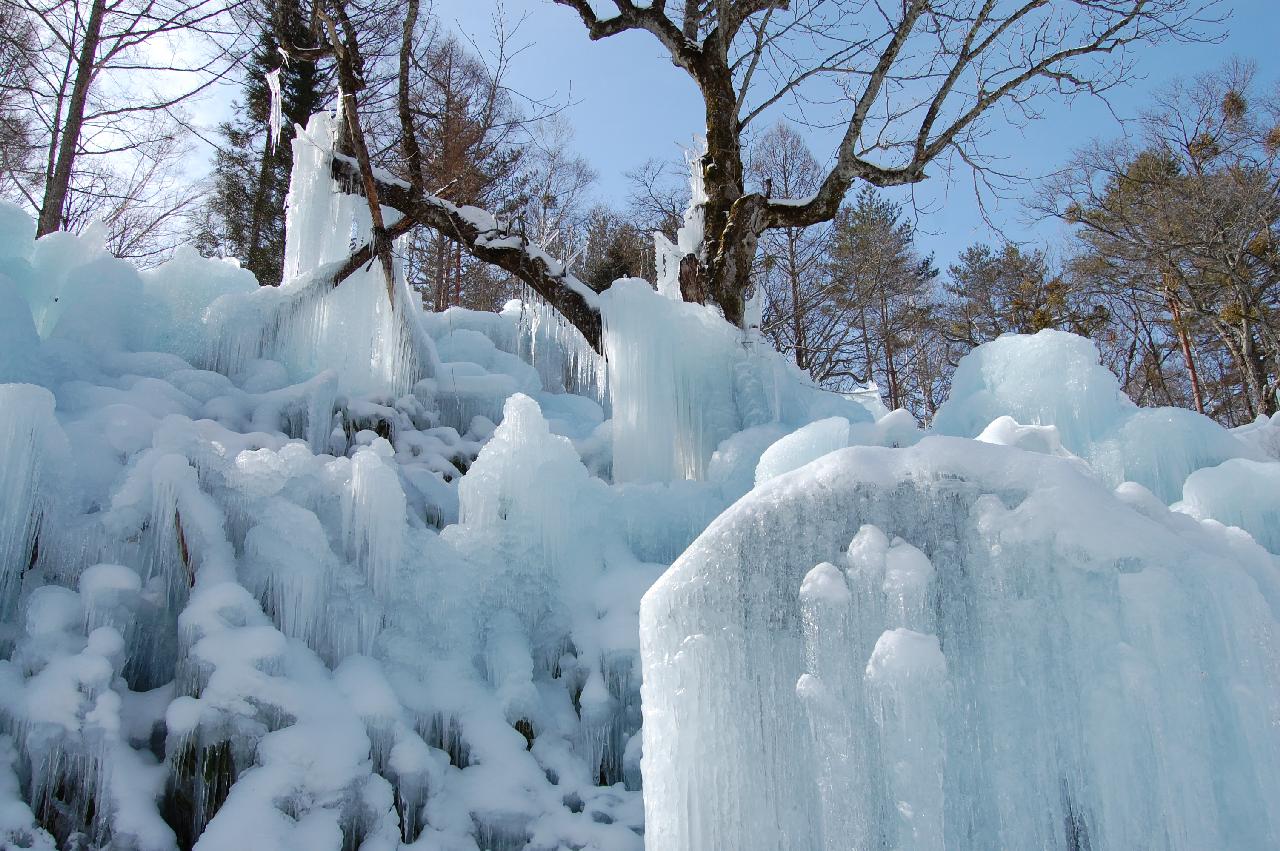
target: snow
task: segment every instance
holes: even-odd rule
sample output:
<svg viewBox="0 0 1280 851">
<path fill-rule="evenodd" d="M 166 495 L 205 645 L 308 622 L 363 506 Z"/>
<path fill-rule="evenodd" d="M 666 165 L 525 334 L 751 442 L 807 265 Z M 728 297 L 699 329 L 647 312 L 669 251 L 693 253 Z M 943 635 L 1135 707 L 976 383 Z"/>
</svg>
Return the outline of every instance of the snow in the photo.
<svg viewBox="0 0 1280 851">
<path fill-rule="evenodd" d="M 331 272 L 369 227 L 361 198 L 333 192 L 332 116 L 318 116 L 296 135 L 285 283 L 262 289 L 247 271 L 185 251 L 145 273 L 105 254 L 102 228 L 36 239 L 29 217 L 0 204 L 0 846 L 102 849 L 553 849 L 1067 847 L 1267 848 L 1280 844 L 1277 637 L 1277 445 L 1270 419 L 1230 432 L 1185 411 L 1137 409 L 1122 397 L 1088 342 L 1060 334 L 1002 338 L 967 357 L 932 431 L 883 406 L 875 389 L 830 394 L 712 307 L 682 302 L 669 264 L 658 290 L 628 279 L 603 292 L 604 355 L 530 292 L 497 313 L 416 310 L 398 274 L 390 297 L 377 263 L 332 288 Z M 700 250 L 696 209 L 671 253 Z M 473 208 L 462 212 L 503 240 L 498 224 Z"/>
</svg>

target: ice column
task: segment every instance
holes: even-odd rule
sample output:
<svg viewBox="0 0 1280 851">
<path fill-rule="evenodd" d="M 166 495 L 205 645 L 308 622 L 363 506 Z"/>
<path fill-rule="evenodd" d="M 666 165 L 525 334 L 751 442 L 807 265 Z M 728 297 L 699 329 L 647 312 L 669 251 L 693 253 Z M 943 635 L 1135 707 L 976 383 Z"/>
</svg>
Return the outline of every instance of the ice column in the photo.
<svg viewBox="0 0 1280 851">
<path fill-rule="evenodd" d="M 870 750 L 861 682 L 856 670 L 849 664 L 851 635 L 853 631 L 853 599 L 843 571 L 830 562 L 820 563 L 807 574 L 799 590 L 805 642 L 806 671 L 797 681 L 796 692 L 807 713 L 813 738 L 813 749 L 825 850 L 840 851 L 849 847 L 872 847 L 875 802 L 865 788 Z"/>
<path fill-rule="evenodd" d="M 868 694 L 881 739 L 881 752 L 896 829 L 895 849 L 910 851 L 943 848 L 944 760 L 943 739 L 940 721 L 944 708 L 946 665 L 937 637 L 902 628 L 886 630 L 877 642 L 865 672 Z"/>
<path fill-rule="evenodd" d="M 394 592 L 394 577 L 401 560 L 406 520 L 406 501 L 396 470 L 388 461 L 394 452 L 386 439 L 378 438 L 371 447 L 361 448 L 352 458 L 350 483 L 343 497 L 343 526 L 349 554 L 363 570 L 375 595 L 382 600 L 390 600 Z"/>
<path fill-rule="evenodd" d="M 54 416 L 54 398 L 48 390 L 30 385 L 0 385 L 0 618 L 11 612 L 20 590 L 23 573 L 35 558 L 35 543 L 45 502 L 41 489 L 48 462 L 47 441 L 60 432 Z"/>
</svg>

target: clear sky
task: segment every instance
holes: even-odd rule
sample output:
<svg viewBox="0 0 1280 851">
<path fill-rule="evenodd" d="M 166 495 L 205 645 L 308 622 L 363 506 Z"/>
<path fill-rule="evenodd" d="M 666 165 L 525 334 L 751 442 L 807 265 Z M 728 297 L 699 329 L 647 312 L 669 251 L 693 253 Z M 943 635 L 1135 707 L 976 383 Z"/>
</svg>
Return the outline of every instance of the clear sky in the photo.
<svg viewBox="0 0 1280 851">
<path fill-rule="evenodd" d="M 511 86 L 531 97 L 569 102 L 566 113 L 576 132 L 574 147 L 599 171 L 598 196 L 619 204 L 628 190 L 623 174 L 649 158 L 678 156 L 681 145 L 688 147 L 701 126 L 701 103 L 691 81 L 665 57 L 659 44 L 648 33 L 625 33 L 600 42 L 590 42 L 574 12 L 545 0 L 503 0 L 507 20 L 524 19 L 514 40 L 526 49 L 512 62 Z M 1117 114 L 1128 119 L 1138 111 L 1147 93 L 1170 79 L 1210 71 L 1234 55 L 1257 62 L 1260 82 L 1269 86 L 1280 80 L 1280 0 L 1225 0 L 1223 8 L 1231 13 L 1221 44 L 1170 44 L 1140 50 L 1137 81 L 1110 97 Z M 1123 129 L 1103 103 L 1082 99 L 1069 106 L 1045 101 L 1042 119 L 1024 128 L 999 127 L 988 138 L 989 152 L 1003 157 L 1000 168 L 1029 177 L 1039 176 L 1062 164 L 1073 149 L 1096 137 L 1116 137 Z M 939 176 L 916 188 L 922 247 L 935 253 L 944 269 L 966 245 L 978 240 L 992 241 L 1000 238 L 983 223 L 967 172 L 950 186 Z M 488 48 L 495 3 L 476 0 L 437 0 L 434 11 L 440 20 L 483 48 Z M 1010 238 L 1054 242 L 1059 232 L 1055 225 L 1030 225 L 1020 203 L 1015 199 L 987 206 L 992 218 Z M 831 156 L 831 140 L 813 137 L 810 144 L 820 162 Z"/>
</svg>

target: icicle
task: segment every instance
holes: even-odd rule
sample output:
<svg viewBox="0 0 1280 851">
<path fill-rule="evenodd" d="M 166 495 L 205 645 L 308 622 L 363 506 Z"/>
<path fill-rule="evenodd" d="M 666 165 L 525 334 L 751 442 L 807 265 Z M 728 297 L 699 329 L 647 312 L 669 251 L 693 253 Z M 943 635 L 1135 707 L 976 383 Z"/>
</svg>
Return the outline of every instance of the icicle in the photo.
<svg viewBox="0 0 1280 851">
<path fill-rule="evenodd" d="M 609 730 L 615 715 L 617 703 L 606 688 L 603 676 L 598 668 L 593 668 L 579 698 L 579 713 L 581 722 L 578 737 L 577 748 L 593 776 L 598 776 L 603 759 Z"/>
<path fill-rule="evenodd" d="M 406 521 L 406 500 L 395 469 L 388 462 L 394 452 L 385 439 L 378 438 L 372 446 L 359 449 L 351 460 L 351 479 L 343 497 L 343 527 L 348 553 L 364 572 L 375 595 L 383 601 L 392 599 L 395 593 L 394 577 L 401 561 Z"/>
<path fill-rule="evenodd" d="M 518 353 L 538 371 L 543 388 L 552 392 L 562 391 L 592 397 L 604 404 L 606 395 L 607 369 L 603 359 L 591 346 L 578 330 L 536 293 L 526 289 L 520 308 L 518 328 Z"/>
<path fill-rule="evenodd" d="M 665 235 L 660 232 L 653 233 L 654 243 L 657 291 L 666 298 L 677 301 L 682 300 L 679 279 L 679 269 L 682 255 L 678 247 L 672 243 Z"/>
<path fill-rule="evenodd" d="M 129 656 L 136 654 L 134 644 L 136 633 L 135 618 L 140 601 L 141 579 L 133 569 L 117 564 L 97 564 L 86 569 L 79 578 L 79 593 L 84 615 L 84 624 L 86 635 L 103 626 L 114 628 L 124 637 Z"/>
<path fill-rule="evenodd" d="M 62 433 L 54 417 L 54 398 L 48 390 L 30 385 L 0 385 L 0 620 L 12 611 L 21 587 L 23 573 L 35 562 L 38 530 L 48 500 L 41 489 L 47 470 L 49 441 Z"/>
<path fill-rule="evenodd" d="M 331 436 L 335 404 L 338 390 L 338 380 L 336 374 L 328 373 L 317 378 L 310 390 L 307 400 L 307 443 L 313 453 L 325 454 L 330 452 Z"/>
<path fill-rule="evenodd" d="M 265 73 L 265 81 L 268 87 L 270 100 L 269 115 L 269 129 L 271 150 L 274 151 L 278 145 L 282 126 L 282 94 L 280 76 L 282 69 L 278 68 Z"/>
<path fill-rule="evenodd" d="M 149 520 L 143 577 L 144 585 L 159 580 L 163 593 L 164 607 L 172 616 L 181 611 L 195 582 L 194 566 L 190 546 L 178 506 L 180 492 L 186 484 L 195 482 L 196 475 L 186 458 L 178 455 L 167 455 L 157 461 L 153 470 L 151 511 Z"/>
</svg>

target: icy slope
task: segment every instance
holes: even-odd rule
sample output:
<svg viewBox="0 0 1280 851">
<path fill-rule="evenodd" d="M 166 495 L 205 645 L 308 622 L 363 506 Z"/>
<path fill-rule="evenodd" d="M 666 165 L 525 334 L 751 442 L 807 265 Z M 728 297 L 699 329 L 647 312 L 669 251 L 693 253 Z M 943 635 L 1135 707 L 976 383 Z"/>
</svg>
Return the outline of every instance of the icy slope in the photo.
<svg viewBox="0 0 1280 851">
<path fill-rule="evenodd" d="M 931 437 L 908 449 L 847 448 L 766 483 L 720 516 L 647 594 L 641 608 L 647 842 L 661 849 L 1043 848 L 1266 848 L 1280 844 L 1280 572 L 1275 558 L 1238 531 L 1169 511 L 1149 490 L 1130 482 L 1113 491 L 1072 459 L 953 438 Z"/>
<path fill-rule="evenodd" d="M 1272 423 L 1232 433 L 1164 411 L 1173 426 L 1143 445 L 1144 416 L 1109 389 L 1086 342 L 1059 335 L 1007 339 L 975 353 L 948 427 L 976 440 L 922 439 L 909 415 L 885 411 L 871 391 L 847 396 L 820 391 L 749 331 L 634 280 L 603 293 L 606 360 L 536 298 L 490 313 L 420 314 L 397 277 L 390 302 L 376 263 L 333 290 L 324 271 L 367 229 L 366 213 L 329 178 L 329 118 L 297 135 L 285 286 L 265 290 L 237 266 L 184 253 L 146 274 L 104 253 L 101 230 L 34 240 L 31 219 L 0 204 L 0 846 L 91 849 L 599 849 L 680 848 L 671 834 L 695 830 L 695 848 L 779 846 L 778 825 L 802 848 L 827 841 L 929 847 L 961 833 L 960 848 L 1042 836 L 1049 845 L 1167 830 L 1170 845 L 1274 840 L 1273 803 L 1260 795 L 1273 759 L 1275 562 L 1275 501 L 1245 492 L 1274 482 Z M 993 365 L 1002 352 L 1083 378 L 1057 397 Z M 647 603 L 650 670 L 641 735 L 640 598 L 708 527 Z M 949 706 L 967 707 L 958 733 Z M 739 823 L 757 828 L 735 846 Z"/>
</svg>

